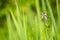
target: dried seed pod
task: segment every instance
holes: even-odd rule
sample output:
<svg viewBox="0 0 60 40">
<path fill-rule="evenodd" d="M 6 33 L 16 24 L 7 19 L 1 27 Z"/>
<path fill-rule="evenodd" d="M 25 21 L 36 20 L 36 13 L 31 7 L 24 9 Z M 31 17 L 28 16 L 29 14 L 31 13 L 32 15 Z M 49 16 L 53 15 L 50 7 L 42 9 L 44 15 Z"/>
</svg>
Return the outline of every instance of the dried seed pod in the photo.
<svg viewBox="0 0 60 40">
<path fill-rule="evenodd" d="M 48 25 L 48 21 L 46 12 L 41 12 L 41 18 L 44 22 L 47 27 Z"/>
<path fill-rule="evenodd" d="M 45 12 L 41 12 L 41 19 L 45 19 L 43 20 L 47 19 L 47 14 Z"/>
</svg>

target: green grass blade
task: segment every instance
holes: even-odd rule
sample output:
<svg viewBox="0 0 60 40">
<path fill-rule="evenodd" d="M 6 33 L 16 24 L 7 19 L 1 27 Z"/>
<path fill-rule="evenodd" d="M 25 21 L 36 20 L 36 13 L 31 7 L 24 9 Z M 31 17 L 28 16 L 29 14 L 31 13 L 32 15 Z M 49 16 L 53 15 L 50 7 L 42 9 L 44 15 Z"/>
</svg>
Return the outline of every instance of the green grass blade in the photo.
<svg viewBox="0 0 60 40">
<path fill-rule="evenodd" d="M 26 17 L 23 12 L 23 21 L 24 33 L 23 31 L 24 35 L 24 40 L 27 40 L 27 22 Z"/>
<path fill-rule="evenodd" d="M 56 38 L 56 40 L 58 40 L 58 34 L 57 27 L 53 14 L 51 7 L 48 0 L 46 0 L 46 2 L 48 9 L 50 13 L 50 15 L 52 22 L 54 29 L 55 34 Z"/>
<path fill-rule="evenodd" d="M 16 20 L 11 9 L 9 9 L 10 12 L 14 23 L 16 27 L 17 31 L 17 32 L 20 38 L 21 33 L 20 35 L 20 29 Z"/>
<path fill-rule="evenodd" d="M 9 13 L 7 16 L 6 14 L 7 22 L 8 28 L 9 36 L 9 40 L 12 40 L 12 30 L 11 19 Z"/>
<path fill-rule="evenodd" d="M 58 16 L 58 25 L 60 28 L 60 17 L 59 8 L 59 4 L 58 0 L 56 0 L 56 4 Z"/>
<path fill-rule="evenodd" d="M 42 31 L 43 31 L 43 22 L 41 21 L 40 11 L 42 11 L 40 10 L 40 6 L 39 6 L 39 0 L 35 0 L 35 4 L 36 4 L 36 10 L 37 10 L 37 23 L 36 23 L 36 40 L 43 40 L 44 37 L 42 37 L 43 32 Z M 37 39 L 40 38 L 40 39 Z M 40 36 L 40 37 L 39 37 Z"/>
<path fill-rule="evenodd" d="M 43 0 L 41 0 L 42 4 L 43 13 L 44 12 L 46 12 L 46 8 L 45 1 Z"/>
</svg>

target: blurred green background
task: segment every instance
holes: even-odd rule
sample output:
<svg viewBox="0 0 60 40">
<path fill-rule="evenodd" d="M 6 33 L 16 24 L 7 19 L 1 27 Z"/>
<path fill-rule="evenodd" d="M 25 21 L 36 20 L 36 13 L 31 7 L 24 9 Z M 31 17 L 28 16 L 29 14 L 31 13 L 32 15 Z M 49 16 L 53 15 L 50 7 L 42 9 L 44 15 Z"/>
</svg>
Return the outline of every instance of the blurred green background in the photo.
<svg viewBox="0 0 60 40">
<path fill-rule="evenodd" d="M 0 0 L 0 40 L 60 40 L 60 0 Z"/>
</svg>

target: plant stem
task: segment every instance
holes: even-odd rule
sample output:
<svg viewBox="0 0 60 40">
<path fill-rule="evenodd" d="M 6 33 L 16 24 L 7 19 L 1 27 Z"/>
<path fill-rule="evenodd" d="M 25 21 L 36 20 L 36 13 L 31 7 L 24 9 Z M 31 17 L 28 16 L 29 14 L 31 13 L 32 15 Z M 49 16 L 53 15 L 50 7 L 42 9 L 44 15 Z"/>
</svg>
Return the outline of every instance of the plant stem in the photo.
<svg viewBox="0 0 60 40">
<path fill-rule="evenodd" d="M 54 29 L 55 34 L 56 38 L 56 40 L 58 40 L 58 35 L 57 26 L 54 18 L 53 13 L 48 0 L 46 0 L 46 2 L 48 9 L 50 13 L 50 15 L 52 22 Z"/>
<path fill-rule="evenodd" d="M 8 28 L 9 36 L 9 40 L 12 40 L 12 32 L 11 34 L 12 30 L 11 19 L 9 13 L 7 16 L 6 14 L 7 22 Z"/>
</svg>

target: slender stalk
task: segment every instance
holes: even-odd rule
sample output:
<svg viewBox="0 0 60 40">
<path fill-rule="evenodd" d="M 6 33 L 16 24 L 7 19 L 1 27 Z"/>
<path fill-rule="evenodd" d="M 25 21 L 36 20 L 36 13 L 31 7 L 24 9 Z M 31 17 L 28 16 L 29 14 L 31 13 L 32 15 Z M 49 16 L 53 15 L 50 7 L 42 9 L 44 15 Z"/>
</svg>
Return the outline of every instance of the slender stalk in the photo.
<svg viewBox="0 0 60 40">
<path fill-rule="evenodd" d="M 45 26 L 47 24 L 48 25 L 50 25 L 48 23 L 48 19 L 47 16 L 48 18 L 46 6 L 45 3 L 45 1 L 44 0 L 40 0 L 42 1 L 42 6 L 43 12 L 47 13 L 46 14 L 46 18 L 44 20 L 44 24 Z M 51 40 L 50 37 L 50 27 L 48 30 L 48 26 L 47 25 L 46 28 L 45 27 L 44 25 L 44 27 L 45 32 L 46 30 L 45 34 L 46 40 Z"/>
<path fill-rule="evenodd" d="M 25 37 L 23 36 L 25 36 L 23 32 L 24 30 L 22 26 L 21 17 L 21 15 L 19 7 L 17 0 L 15 0 L 16 5 L 16 9 L 17 13 L 16 13 L 18 21 L 19 29 L 20 27 L 20 31 L 21 37 L 20 35 L 21 39 L 22 40 L 24 40 Z"/>
<path fill-rule="evenodd" d="M 10 12 L 14 23 L 16 27 L 18 35 L 20 36 L 20 29 L 16 20 L 14 16 L 12 11 L 11 10 L 10 8 L 9 10 Z"/>
<path fill-rule="evenodd" d="M 58 0 L 56 0 L 57 11 L 58 15 L 58 25 L 60 28 L 60 16 L 59 9 L 59 5 Z"/>
<path fill-rule="evenodd" d="M 31 10 L 31 7 L 28 8 L 27 18 L 27 22 L 28 22 L 30 26 L 28 27 L 30 31 L 31 36 L 28 37 L 30 37 L 29 40 L 33 40 L 35 38 L 31 35 L 33 35 L 34 28 L 32 27 L 36 26 L 34 24 L 33 18 L 34 20 L 33 15 L 33 14 Z"/>
<path fill-rule="evenodd" d="M 24 40 L 27 40 L 27 22 L 26 24 L 27 20 L 26 22 L 26 17 L 23 12 L 23 20 L 24 32 Z"/>
<path fill-rule="evenodd" d="M 36 1 L 36 5 L 37 15 L 37 19 L 39 23 L 39 18 L 40 20 L 39 16 L 40 17 L 39 5 L 39 0 L 34 0 Z M 36 40 L 40 40 L 38 39 L 38 35 L 39 31 L 38 32 L 39 28 L 39 24 L 38 22 L 36 25 Z"/>
<path fill-rule="evenodd" d="M 60 12 L 59 7 L 59 0 L 56 0 L 56 4 L 58 16 L 58 29 L 60 29 L 60 13 L 59 10 Z M 60 35 L 59 32 L 58 34 Z M 58 40 L 59 40 L 59 39 L 58 38 Z"/>
<path fill-rule="evenodd" d="M 42 30 L 43 32 L 43 28 L 44 24 L 41 20 L 40 12 L 39 1 L 40 0 L 35 0 L 36 2 L 35 1 L 36 5 L 37 14 L 37 18 L 36 29 L 36 40 L 44 40 L 43 34 Z M 38 38 L 39 34 L 40 32 L 40 39 L 38 39 L 39 37 Z"/>
<path fill-rule="evenodd" d="M 46 8 L 45 1 L 44 0 L 40 0 L 42 1 L 42 8 L 44 12 L 46 12 Z"/>
<path fill-rule="evenodd" d="M 57 26 L 54 18 L 53 13 L 48 0 L 46 0 L 46 2 L 48 9 L 50 13 L 50 15 L 52 22 L 54 29 L 55 34 L 56 38 L 56 40 L 58 40 L 58 35 Z"/>
<path fill-rule="evenodd" d="M 45 30 L 46 32 L 42 32 L 44 33 L 45 37 L 44 38 L 44 40 L 48 39 L 47 40 L 49 39 L 49 34 L 48 36 L 47 28 L 44 27 L 46 26 L 42 27 L 45 29 L 43 31 Z M 45 12 L 46 12 L 46 7 L 45 2 L 44 0 L 41 0 L 42 4 L 42 11 Z M 47 21 L 45 18 L 44 22 L 45 24 L 44 25 L 48 22 Z M 48 13 L 46 13 L 46 14 L 47 14 Z M 45 22 L 45 21 L 46 21 L 47 22 Z"/>
<path fill-rule="evenodd" d="M 9 13 L 7 16 L 6 14 L 7 22 L 8 28 L 9 36 L 9 40 L 12 40 L 12 32 L 11 34 L 12 30 L 11 19 Z"/>
</svg>

